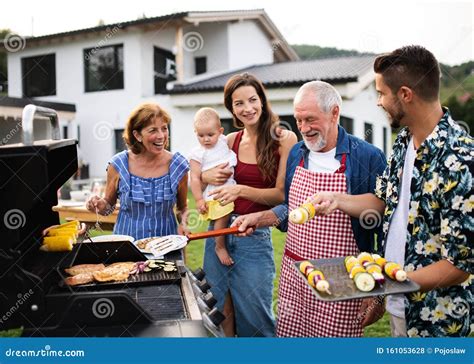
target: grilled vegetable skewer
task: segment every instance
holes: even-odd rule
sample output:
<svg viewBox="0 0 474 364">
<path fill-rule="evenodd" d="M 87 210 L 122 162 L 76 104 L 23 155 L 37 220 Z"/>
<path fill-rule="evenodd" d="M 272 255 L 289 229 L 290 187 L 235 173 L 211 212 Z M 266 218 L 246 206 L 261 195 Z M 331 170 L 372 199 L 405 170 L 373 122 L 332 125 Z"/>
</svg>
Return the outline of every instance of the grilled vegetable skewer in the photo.
<svg viewBox="0 0 474 364">
<path fill-rule="evenodd" d="M 295 224 L 303 224 L 315 217 L 315 208 L 313 204 L 309 202 L 303 204 L 299 207 L 295 209 L 290 212 L 289 217 L 290 222 L 294 223 Z"/>
<path fill-rule="evenodd" d="M 398 263 L 392 262 L 387 262 L 385 265 L 384 270 L 387 275 L 392 279 L 401 282 L 405 281 L 407 279 L 407 275 L 406 273 Z"/>
<path fill-rule="evenodd" d="M 321 271 L 316 269 L 309 261 L 305 261 L 300 264 L 299 268 L 302 273 L 306 276 L 309 284 L 314 288 L 320 292 L 324 292 L 330 295 L 331 293 L 329 289 L 330 287 L 329 282 L 325 279 L 324 275 Z"/>
<path fill-rule="evenodd" d="M 353 279 L 354 283 L 359 290 L 363 292 L 367 292 L 371 291 L 375 287 L 375 283 L 376 279 L 372 274 L 368 273 L 366 269 L 362 266 L 361 262 L 366 263 L 370 260 L 365 257 L 367 256 L 361 254 L 357 257 L 351 256 L 345 258 L 345 266 L 350 278 Z"/>
</svg>

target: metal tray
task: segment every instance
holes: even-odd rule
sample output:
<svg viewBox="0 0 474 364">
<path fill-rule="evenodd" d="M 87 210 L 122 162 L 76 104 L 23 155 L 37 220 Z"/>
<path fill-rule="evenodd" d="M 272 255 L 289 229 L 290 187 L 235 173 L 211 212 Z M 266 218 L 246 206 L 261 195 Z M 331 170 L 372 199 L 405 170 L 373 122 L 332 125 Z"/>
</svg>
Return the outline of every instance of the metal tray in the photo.
<svg viewBox="0 0 474 364">
<path fill-rule="evenodd" d="M 409 280 L 402 282 L 395 281 L 389 278 L 384 273 L 385 279 L 385 283 L 381 285 L 376 284 L 376 286 L 371 292 L 363 292 L 358 290 L 344 267 L 344 257 L 337 258 L 309 260 L 317 269 L 321 270 L 330 285 L 331 295 L 318 291 L 309 284 L 304 274 L 300 272 L 299 267 L 302 261 L 295 262 L 294 267 L 302 278 L 311 289 L 318 300 L 332 302 L 378 296 L 385 295 L 401 294 L 418 291 L 420 287 L 417 283 Z"/>
</svg>

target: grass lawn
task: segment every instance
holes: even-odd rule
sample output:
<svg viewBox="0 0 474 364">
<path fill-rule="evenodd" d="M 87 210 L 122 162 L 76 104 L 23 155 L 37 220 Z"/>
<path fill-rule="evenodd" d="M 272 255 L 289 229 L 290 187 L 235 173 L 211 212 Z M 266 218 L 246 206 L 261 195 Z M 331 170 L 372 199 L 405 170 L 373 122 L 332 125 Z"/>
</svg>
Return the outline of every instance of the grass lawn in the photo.
<svg viewBox="0 0 474 364">
<path fill-rule="evenodd" d="M 274 257 L 277 270 L 277 274 L 274 282 L 273 297 L 273 301 L 275 302 L 277 295 L 277 289 L 280 272 L 280 268 L 284 246 L 286 234 L 281 232 L 277 229 L 273 229 L 272 236 L 274 251 Z M 191 241 L 186 248 L 186 265 L 193 270 L 199 267 L 202 267 L 204 246 L 204 240 L 197 240 L 195 241 Z M 382 319 L 364 330 L 364 336 L 369 337 L 390 337 L 390 328 L 388 315 L 386 314 Z M 207 229 L 207 223 L 203 223 L 192 230 L 193 232 L 204 231 Z M 189 198 L 190 209 L 194 209 L 194 199 Z"/>
</svg>

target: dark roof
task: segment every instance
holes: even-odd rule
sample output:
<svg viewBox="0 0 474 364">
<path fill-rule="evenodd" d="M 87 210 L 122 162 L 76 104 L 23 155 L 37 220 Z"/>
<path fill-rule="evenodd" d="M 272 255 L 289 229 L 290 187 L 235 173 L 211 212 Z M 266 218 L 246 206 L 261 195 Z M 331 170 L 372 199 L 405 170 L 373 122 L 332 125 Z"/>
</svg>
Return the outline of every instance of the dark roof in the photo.
<svg viewBox="0 0 474 364">
<path fill-rule="evenodd" d="M 225 83 L 232 75 L 245 72 L 250 73 L 257 77 L 268 88 L 286 87 L 297 86 L 309 81 L 316 80 L 321 80 L 333 83 L 340 83 L 353 82 L 357 81 L 360 76 L 365 74 L 372 69 L 375 56 L 353 56 L 349 57 L 332 58 L 313 60 L 298 61 L 251 66 L 191 83 L 185 84 L 175 84 L 170 93 L 174 94 L 223 90 Z"/>
<path fill-rule="evenodd" d="M 109 31 L 115 28 L 115 27 L 124 28 L 137 25 L 141 25 L 158 22 L 171 20 L 176 19 L 181 19 L 189 14 L 188 12 L 183 12 L 179 13 L 175 13 L 162 16 L 146 18 L 110 24 L 101 25 L 93 27 L 70 31 L 58 33 L 35 37 L 27 37 L 26 40 L 29 41 L 36 41 L 49 39 L 54 38 L 58 38 L 66 36 L 76 35 L 93 32 Z"/>
<path fill-rule="evenodd" d="M 250 13 L 256 11 L 263 11 L 263 9 L 250 9 L 246 10 L 233 10 L 211 11 L 191 11 L 174 13 L 161 16 L 140 18 L 135 20 L 101 25 L 93 27 L 57 33 L 34 37 L 24 37 L 29 42 L 37 41 L 75 35 L 112 30 L 116 27 L 121 28 L 125 28 L 133 26 L 138 26 L 174 20 L 180 20 L 193 14 L 205 14 L 218 13 L 222 14 L 243 13 Z"/>
<path fill-rule="evenodd" d="M 75 104 L 64 103 L 54 102 L 48 102 L 44 101 L 34 100 L 27 98 L 4 97 L 0 97 L 0 106 L 13 107 L 22 108 L 29 104 L 32 104 L 53 109 L 57 111 L 62 111 L 75 112 L 76 108 Z"/>
</svg>

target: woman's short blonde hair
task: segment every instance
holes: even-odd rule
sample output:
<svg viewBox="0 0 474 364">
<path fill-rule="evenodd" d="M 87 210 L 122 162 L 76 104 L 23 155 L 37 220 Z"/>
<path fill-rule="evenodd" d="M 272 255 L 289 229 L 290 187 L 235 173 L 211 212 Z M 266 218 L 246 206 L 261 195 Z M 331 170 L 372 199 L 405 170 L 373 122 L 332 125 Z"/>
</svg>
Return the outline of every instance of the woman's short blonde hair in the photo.
<svg viewBox="0 0 474 364">
<path fill-rule="evenodd" d="M 155 118 L 160 118 L 165 124 L 169 125 L 171 121 L 170 115 L 156 103 L 145 103 L 141 104 L 133 110 L 128 119 L 123 134 L 123 138 L 127 146 L 135 154 L 140 154 L 143 150 L 143 145 L 134 137 L 133 131 L 141 132 L 141 130 L 151 124 Z"/>
</svg>

